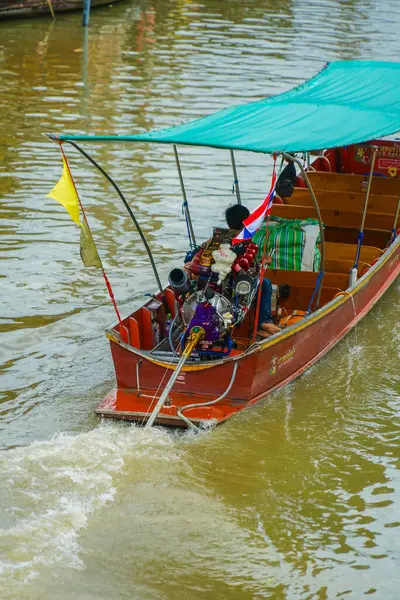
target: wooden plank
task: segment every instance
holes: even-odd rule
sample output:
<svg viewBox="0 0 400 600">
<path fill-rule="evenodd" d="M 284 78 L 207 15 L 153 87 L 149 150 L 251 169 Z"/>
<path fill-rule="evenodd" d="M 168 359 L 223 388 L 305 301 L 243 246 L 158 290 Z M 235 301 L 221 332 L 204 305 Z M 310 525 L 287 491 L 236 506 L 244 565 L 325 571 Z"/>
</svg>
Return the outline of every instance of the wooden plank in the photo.
<svg viewBox="0 0 400 600">
<path fill-rule="evenodd" d="M 318 274 L 317 272 L 296 271 L 286 270 L 274 270 L 268 269 L 265 276 L 270 280 L 272 284 L 278 285 L 287 284 L 298 287 L 311 287 L 315 285 Z M 327 287 L 345 289 L 348 287 L 348 274 L 332 272 L 326 272 L 324 276 L 323 285 Z"/>
<path fill-rule="evenodd" d="M 353 268 L 355 259 L 355 254 L 352 258 L 344 259 L 331 258 L 325 259 L 325 267 L 329 272 L 333 272 L 346 275 L 348 279 L 350 271 Z M 359 261 L 358 266 L 359 273 L 371 265 L 370 263 Z M 348 283 L 344 289 L 348 288 Z"/>
<path fill-rule="evenodd" d="M 330 191 L 314 189 L 317 201 L 320 207 L 329 208 L 337 210 L 350 210 L 361 214 L 364 208 L 366 194 L 364 192 Z M 394 217 L 398 203 L 398 195 L 382 195 L 370 194 L 368 205 L 368 212 L 390 214 Z M 300 188 L 295 188 L 293 195 L 285 200 L 286 204 L 294 205 L 313 206 L 313 201 L 308 189 Z"/>
<path fill-rule="evenodd" d="M 329 259 L 338 259 L 349 260 L 354 259 L 357 248 L 357 244 L 349 244 L 334 242 L 325 242 L 325 256 Z M 375 259 L 380 257 L 383 251 L 380 249 L 362 244 L 360 255 L 360 260 L 369 263 Z"/>
<path fill-rule="evenodd" d="M 357 229 L 344 229 L 336 227 L 327 227 L 325 229 L 325 241 L 340 242 L 340 243 L 353 244 L 356 242 L 359 230 Z M 389 239 L 390 234 L 387 231 L 370 229 L 365 231 L 364 232 L 364 244 L 377 247 L 382 249 L 386 247 Z"/>
<path fill-rule="evenodd" d="M 365 192 L 367 185 L 367 177 L 360 175 L 336 173 L 330 173 L 318 171 L 311 171 L 307 173 L 312 186 L 316 190 L 333 190 L 351 192 Z M 400 195 L 400 178 L 372 177 L 371 194 Z"/>
<path fill-rule="evenodd" d="M 356 212 L 321 208 L 321 215 L 322 221 L 326 226 L 359 229 L 361 222 L 361 215 Z M 293 219 L 312 218 L 316 218 L 314 207 L 303 206 L 283 205 L 273 204 L 271 215 L 283 218 Z M 378 229 L 390 232 L 392 228 L 394 216 L 375 213 L 369 213 L 366 217 L 365 229 Z"/>
<path fill-rule="evenodd" d="M 315 286 L 308 287 L 306 286 L 291 286 L 289 297 L 284 299 L 281 303 L 281 305 L 288 310 L 307 310 L 310 301 L 315 288 Z M 320 307 L 332 300 L 334 296 L 342 290 L 341 288 L 337 287 L 332 288 L 323 286 L 320 301 Z"/>
</svg>

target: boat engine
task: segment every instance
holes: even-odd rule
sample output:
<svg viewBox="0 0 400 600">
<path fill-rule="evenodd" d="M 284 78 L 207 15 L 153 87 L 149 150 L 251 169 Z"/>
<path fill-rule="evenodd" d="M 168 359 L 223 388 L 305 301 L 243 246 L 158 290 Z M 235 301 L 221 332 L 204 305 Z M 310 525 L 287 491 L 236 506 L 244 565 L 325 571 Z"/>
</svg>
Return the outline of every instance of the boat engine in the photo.
<svg viewBox="0 0 400 600">
<path fill-rule="evenodd" d="M 181 313 L 183 322 L 189 332 L 193 326 L 199 326 L 203 328 L 205 332 L 204 342 L 213 342 L 224 337 L 233 322 L 233 309 L 232 304 L 229 299 L 210 289 L 195 292 L 188 297 L 183 304 Z"/>
<path fill-rule="evenodd" d="M 254 299 L 258 285 L 258 268 L 256 264 L 258 245 L 247 243 L 235 248 L 235 252 L 231 250 L 229 244 L 221 244 L 218 249 L 213 251 L 211 258 L 214 262 L 207 267 L 203 280 L 195 279 L 189 280 L 185 270 L 177 268 L 172 270 L 169 275 L 169 282 L 180 305 L 180 315 L 184 331 L 182 338 L 182 348 L 184 348 L 187 339 L 193 328 L 200 328 L 202 332 L 202 338 L 196 350 L 205 354 L 216 353 L 221 354 L 220 347 L 226 348 L 229 353 L 233 343 L 230 334 L 234 326 L 239 325 L 245 317 Z M 205 285 L 204 289 L 192 290 L 201 285 Z M 172 334 L 170 334 L 170 347 L 172 348 Z"/>
</svg>

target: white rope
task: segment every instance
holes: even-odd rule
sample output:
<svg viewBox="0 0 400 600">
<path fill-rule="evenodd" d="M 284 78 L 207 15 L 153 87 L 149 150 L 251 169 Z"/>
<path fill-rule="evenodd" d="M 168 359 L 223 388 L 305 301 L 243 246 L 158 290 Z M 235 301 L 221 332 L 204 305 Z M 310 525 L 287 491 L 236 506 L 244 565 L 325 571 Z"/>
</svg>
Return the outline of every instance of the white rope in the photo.
<svg viewBox="0 0 400 600">
<path fill-rule="evenodd" d="M 187 417 L 182 414 L 183 412 L 192 408 L 196 408 L 210 406 L 219 402 L 229 393 L 233 385 L 235 379 L 238 366 L 238 361 L 235 361 L 234 363 L 232 376 L 227 388 L 217 399 L 203 403 L 198 403 L 187 405 L 183 407 L 179 410 L 177 410 L 177 414 L 188 426 L 194 428 L 197 432 L 200 429 L 190 421 Z"/>
</svg>

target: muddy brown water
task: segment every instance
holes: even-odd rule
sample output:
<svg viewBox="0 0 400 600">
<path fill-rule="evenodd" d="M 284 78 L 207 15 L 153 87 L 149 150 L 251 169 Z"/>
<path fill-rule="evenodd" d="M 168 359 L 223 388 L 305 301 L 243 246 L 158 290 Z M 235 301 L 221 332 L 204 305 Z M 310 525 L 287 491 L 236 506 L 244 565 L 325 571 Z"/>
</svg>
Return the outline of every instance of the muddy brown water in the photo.
<svg viewBox="0 0 400 600">
<path fill-rule="evenodd" d="M 221 2 L 162 1 L 134 3 L 129 0 L 92 12 L 90 29 L 85 36 L 77 14 L 0 24 L 0 194 L 1 234 L 0 499 L 0 599 L 96 600 L 201 598 L 228 599 L 266 598 L 295 600 L 372 597 L 378 600 L 398 600 L 400 591 L 399 502 L 399 341 L 399 282 L 395 284 L 352 333 L 300 379 L 221 427 L 194 437 L 156 429 L 149 433 L 128 425 L 99 422 L 92 409 L 113 385 L 113 367 L 103 329 L 116 321 L 99 274 L 80 263 L 77 229 L 60 205 L 45 196 L 62 174 L 59 149 L 44 136 L 45 132 L 131 133 L 180 123 L 225 107 L 289 89 L 318 72 L 326 61 L 338 59 L 399 59 L 400 4 L 395 0 L 301 0 Z M 146 231 L 164 282 L 169 269 L 180 264 L 187 246 L 179 186 L 171 147 L 105 144 L 85 146 L 121 184 Z M 154 286 L 151 270 L 130 220 L 112 189 L 72 150 L 67 151 L 98 246 L 123 315 L 139 305 Z M 223 224 L 223 208 L 234 201 L 229 153 L 205 149 L 182 148 L 181 161 L 198 240 L 208 237 L 211 225 Z M 266 156 L 236 153 L 243 202 L 255 207 L 268 187 L 271 163 Z"/>
</svg>

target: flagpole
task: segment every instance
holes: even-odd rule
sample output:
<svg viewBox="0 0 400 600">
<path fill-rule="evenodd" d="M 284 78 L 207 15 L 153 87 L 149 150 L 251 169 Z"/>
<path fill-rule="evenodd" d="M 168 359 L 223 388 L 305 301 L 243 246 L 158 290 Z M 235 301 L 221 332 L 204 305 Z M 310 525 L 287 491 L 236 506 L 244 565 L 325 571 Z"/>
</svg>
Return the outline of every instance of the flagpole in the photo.
<svg viewBox="0 0 400 600">
<path fill-rule="evenodd" d="M 121 200 L 127 209 L 130 216 L 143 243 L 151 264 L 153 271 L 153 273 L 160 291 L 162 297 L 164 298 L 164 291 L 151 250 L 140 226 L 132 210 L 117 184 L 105 170 L 89 155 L 77 144 L 73 141 L 67 140 L 67 142 L 80 152 L 109 182 L 113 186 Z"/>
<path fill-rule="evenodd" d="M 66 156 L 61 142 L 59 142 L 60 149 L 61 151 L 71 180 L 80 206 L 85 223 L 90 233 L 91 231 L 86 215 L 85 211 L 78 193 L 69 165 L 68 161 Z M 120 326 L 122 325 L 122 321 L 121 317 L 115 298 L 112 288 L 106 273 L 102 264 L 101 265 L 101 269 L 108 293 L 112 303 L 118 319 Z"/>
</svg>

